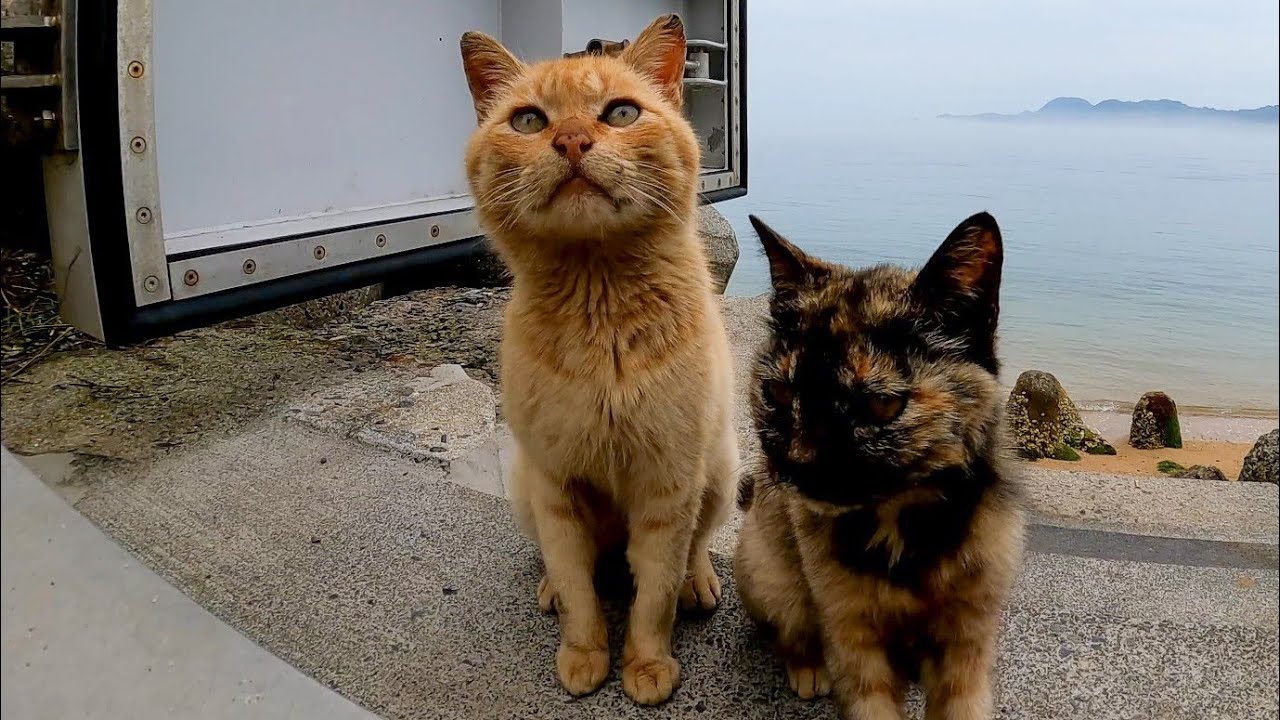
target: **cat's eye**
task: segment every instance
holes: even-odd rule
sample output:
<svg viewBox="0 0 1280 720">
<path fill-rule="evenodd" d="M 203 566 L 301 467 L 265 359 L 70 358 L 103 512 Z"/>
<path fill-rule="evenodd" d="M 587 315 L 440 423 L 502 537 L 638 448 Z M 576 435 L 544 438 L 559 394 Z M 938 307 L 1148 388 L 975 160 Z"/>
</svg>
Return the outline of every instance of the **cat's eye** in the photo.
<svg viewBox="0 0 1280 720">
<path fill-rule="evenodd" d="M 790 406 L 793 401 L 793 393 L 791 388 L 788 383 L 782 380 L 774 379 L 764 381 L 764 389 L 767 396 L 773 400 L 778 406 Z"/>
<path fill-rule="evenodd" d="M 866 401 L 866 405 L 870 419 L 880 424 L 887 424 L 900 416 L 906 405 L 906 396 L 901 394 L 877 393 L 869 396 Z"/>
<path fill-rule="evenodd" d="M 547 117 L 539 110 L 530 106 L 516 110 L 513 114 L 510 121 L 511 127 L 522 134 L 532 134 L 547 128 Z"/>
<path fill-rule="evenodd" d="M 632 101 L 613 101 L 606 109 L 601 118 L 610 126 L 619 128 L 628 126 L 636 121 L 640 115 L 640 109 Z"/>
</svg>

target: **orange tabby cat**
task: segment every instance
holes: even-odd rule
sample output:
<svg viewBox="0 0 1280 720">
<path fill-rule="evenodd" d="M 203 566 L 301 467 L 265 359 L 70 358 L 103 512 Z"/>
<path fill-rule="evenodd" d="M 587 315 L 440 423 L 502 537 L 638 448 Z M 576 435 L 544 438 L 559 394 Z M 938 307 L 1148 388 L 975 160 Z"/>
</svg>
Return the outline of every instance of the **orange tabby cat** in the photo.
<svg viewBox="0 0 1280 720">
<path fill-rule="evenodd" d="M 592 578 L 597 560 L 623 542 L 636 586 L 622 656 L 622 689 L 639 704 L 665 701 L 679 684 L 679 666 L 670 651 L 676 604 L 714 609 L 722 592 L 707 551 L 711 536 L 729 514 L 737 452 L 731 425 L 731 367 L 726 338 L 694 220 L 700 149 L 680 110 L 686 41 L 679 17 L 661 17 L 620 53 L 566 58 L 525 66 L 493 39 L 478 33 L 465 33 L 460 46 L 480 125 L 466 148 L 466 166 L 479 217 L 515 277 L 501 348 L 503 403 L 517 445 L 511 492 L 516 518 L 540 547 L 547 573 L 538 592 L 541 607 L 558 610 L 561 637 L 555 663 L 561 684 L 576 696 L 600 687 L 610 667 L 605 620 Z"/>
</svg>

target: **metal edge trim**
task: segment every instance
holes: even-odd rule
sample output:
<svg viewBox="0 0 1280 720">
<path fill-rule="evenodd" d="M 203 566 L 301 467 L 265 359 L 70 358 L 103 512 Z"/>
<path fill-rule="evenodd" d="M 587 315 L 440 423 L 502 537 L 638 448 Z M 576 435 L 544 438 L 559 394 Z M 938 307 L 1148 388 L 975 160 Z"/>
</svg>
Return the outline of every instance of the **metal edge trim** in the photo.
<svg viewBox="0 0 1280 720">
<path fill-rule="evenodd" d="M 106 338 L 91 244 L 82 155 L 73 151 L 60 151 L 44 155 L 43 165 L 46 213 L 54 278 L 55 291 L 59 299 L 59 314 L 66 322 L 100 340 Z"/>
<path fill-rule="evenodd" d="M 733 171 L 710 173 L 699 176 L 699 193 L 707 193 L 736 186 L 736 175 Z"/>
<path fill-rule="evenodd" d="M 119 0 L 117 14 L 117 68 L 120 157 L 124 200 L 134 299 L 138 306 L 169 300 L 172 296 L 167 273 L 156 152 L 154 93 L 152 54 L 153 21 L 151 0 Z"/>
<path fill-rule="evenodd" d="M 61 97 L 60 145 L 62 149 L 72 151 L 79 149 L 79 123 L 76 57 L 76 8 L 78 0 L 62 0 L 59 41 L 60 69 L 62 74 Z"/>
<path fill-rule="evenodd" d="M 174 260 L 167 265 L 174 300 L 181 300 L 271 281 L 332 267 L 348 266 L 378 258 L 482 236 L 473 211 L 467 210 L 387 223 L 383 223 L 237 248 Z"/>
<path fill-rule="evenodd" d="M 331 294 L 377 283 L 391 274 L 409 272 L 450 260 L 471 256 L 481 251 L 486 243 L 482 237 L 429 247 L 343 266 L 337 266 L 267 282 L 138 309 L 122 330 L 108 339 L 108 345 L 115 347 L 257 313 Z"/>
<path fill-rule="evenodd" d="M 736 139 L 735 160 L 736 185 L 746 196 L 748 189 L 748 153 L 749 149 L 748 128 L 747 74 L 748 66 L 747 23 L 747 0 L 727 0 L 736 7 L 733 16 L 737 31 L 735 38 L 734 56 L 737 64 L 734 70 L 735 86 L 733 93 L 735 100 Z"/>
<path fill-rule="evenodd" d="M 746 196 L 748 191 L 740 185 L 736 185 L 700 194 L 700 204 L 713 204 Z"/>
<path fill-rule="evenodd" d="M 728 0 L 727 16 L 726 20 L 729 24 L 726 34 L 726 38 L 733 38 L 730 50 L 731 67 L 729 68 L 731 105 L 729 111 L 731 126 L 732 158 L 730 168 L 732 177 L 730 181 L 733 185 L 739 184 L 740 178 L 739 170 L 741 161 L 740 141 L 741 143 L 740 126 L 741 105 L 739 92 L 741 84 L 739 78 L 740 52 L 739 48 L 740 44 L 737 32 L 739 25 L 739 4 L 734 0 Z"/>
<path fill-rule="evenodd" d="M 127 231 L 123 210 L 123 196 L 119 147 L 119 101 L 117 63 L 117 2 L 81 2 L 77 3 L 75 23 L 76 62 L 80 149 L 89 237 L 88 245 L 96 279 L 103 340 L 108 343 L 126 334 L 136 308 L 133 297 Z"/>
</svg>

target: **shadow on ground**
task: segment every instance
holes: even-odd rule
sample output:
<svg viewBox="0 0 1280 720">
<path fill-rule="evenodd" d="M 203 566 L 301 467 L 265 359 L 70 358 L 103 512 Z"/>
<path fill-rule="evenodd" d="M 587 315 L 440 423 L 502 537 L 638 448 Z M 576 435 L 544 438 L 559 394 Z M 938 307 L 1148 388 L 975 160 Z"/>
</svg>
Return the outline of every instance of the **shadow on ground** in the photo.
<svg viewBox="0 0 1280 720">
<path fill-rule="evenodd" d="M 554 677 L 555 619 L 538 613 L 534 595 L 540 571 L 536 548 L 516 531 L 504 501 L 441 481 L 439 470 L 281 420 L 153 464 L 117 466 L 91 488 L 76 506 L 188 594 L 279 656 L 371 710 L 391 718 L 835 718 L 829 701 L 806 703 L 791 697 L 776 661 L 764 651 L 740 608 L 726 560 L 717 559 L 726 584 L 726 603 L 711 618 L 680 622 L 675 652 L 683 664 L 684 684 L 670 703 L 656 709 L 637 708 L 622 694 L 616 672 L 620 644 L 614 640 L 614 670 L 602 691 L 577 701 L 562 692 Z M 1207 569 L 1154 576 L 1102 561 L 1034 555 L 1008 615 L 1000 665 L 1000 718 L 1275 718 L 1275 630 L 1230 604 L 1256 606 L 1275 591 L 1273 570 L 1247 589 L 1236 586 L 1237 571 Z M 1184 598 L 1218 594 L 1225 608 L 1202 610 Z M 1144 605 L 1141 588 L 1153 582 L 1159 598 Z"/>
</svg>

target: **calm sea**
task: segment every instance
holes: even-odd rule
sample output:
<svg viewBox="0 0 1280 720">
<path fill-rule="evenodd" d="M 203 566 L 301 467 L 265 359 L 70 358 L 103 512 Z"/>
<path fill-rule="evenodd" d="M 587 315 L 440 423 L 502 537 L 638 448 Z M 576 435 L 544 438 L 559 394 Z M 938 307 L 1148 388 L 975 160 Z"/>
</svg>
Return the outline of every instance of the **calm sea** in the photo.
<svg viewBox="0 0 1280 720">
<path fill-rule="evenodd" d="M 1006 256 L 1000 325 L 1007 384 L 1026 368 L 1054 372 L 1077 402 L 1096 409 L 1125 407 L 1146 390 L 1165 390 L 1183 407 L 1270 414 L 1280 407 L 1278 243 L 1280 236 L 1280 143 L 1276 128 L 1036 126 L 917 120 L 879 128 L 853 128 L 843 137 L 796 136 L 794 129 L 751 128 L 750 195 L 718 206 L 737 230 L 742 253 L 729 287 L 730 294 L 751 295 L 768 291 L 767 270 L 746 215 L 754 212 L 815 255 L 850 265 L 923 262 L 958 221 L 978 210 L 990 210 L 1002 225 Z"/>
</svg>

